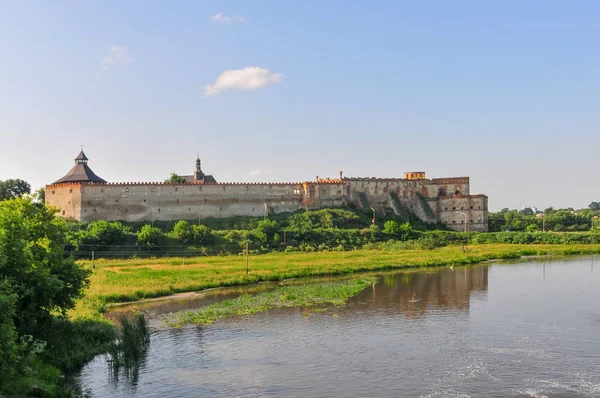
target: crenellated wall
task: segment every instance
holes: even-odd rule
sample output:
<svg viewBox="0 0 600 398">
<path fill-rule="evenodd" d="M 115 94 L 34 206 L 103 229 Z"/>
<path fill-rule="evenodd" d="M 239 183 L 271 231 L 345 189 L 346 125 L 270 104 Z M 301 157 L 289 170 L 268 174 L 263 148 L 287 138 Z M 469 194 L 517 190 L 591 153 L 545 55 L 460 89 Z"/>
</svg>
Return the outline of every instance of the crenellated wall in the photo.
<svg viewBox="0 0 600 398">
<path fill-rule="evenodd" d="M 220 218 L 235 216 L 261 216 L 268 214 L 329 207 L 338 207 L 352 203 L 360 208 L 373 208 L 379 211 L 391 208 L 400 214 L 401 206 L 429 223 L 442 222 L 451 229 L 464 230 L 464 216 L 461 212 L 467 213 L 468 229 L 474 231 L 487 231 L 487 198 L 483 195 L 469 195 L 469 177 L 434 179 L 400 179 L 352 178 L 319 180 L 315 182 L 269 183 L 205 183 L 201 184 L 139 183 L 109 183 L 105 184 L 79 183 L 47 185 L 46 190 L 46 203 L 60 209 L 60 215 L 83 221 L 109 220 L 139 221 L 193 219 L 213 217 Z"/>
</svg>

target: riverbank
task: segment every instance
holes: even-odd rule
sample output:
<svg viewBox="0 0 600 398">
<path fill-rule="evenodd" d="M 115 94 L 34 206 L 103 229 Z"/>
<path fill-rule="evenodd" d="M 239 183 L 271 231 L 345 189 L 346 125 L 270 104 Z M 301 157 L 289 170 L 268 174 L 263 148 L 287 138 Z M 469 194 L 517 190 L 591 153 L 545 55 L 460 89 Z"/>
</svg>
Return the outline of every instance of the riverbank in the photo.
<svg viewBox="0 0 600 398">
<path fill-rule="evenodd" d="M 335 252 L 295 253 L 273 253 L 249 257 L 249 272 L 246 276 L 246 259 L 242 256 L 222 256 L 187 258 L 137 259 L 119 260 L 96 260 L 90 286 L 71 314 L 75 318 L 98 318 L 108 304 L 133 301 L 217 287 L 246 285 L 261 282 L 303 277 L 350 274 L 359 272 L 452 265 L 467 265 L 495 259 L 510 259 L 534 255 L 549 255 L 558 256 L 600 253 L 600 244 L 572 245 L 527 245 L 490 244 L 470 246 L 468 253 L 464 253 L 461 246 L 448 246 L 433 250 L 379 250 L 369 249 Z M 83 262 L 84 266 L 91 268 L 91 262 Z"/>
</svg>

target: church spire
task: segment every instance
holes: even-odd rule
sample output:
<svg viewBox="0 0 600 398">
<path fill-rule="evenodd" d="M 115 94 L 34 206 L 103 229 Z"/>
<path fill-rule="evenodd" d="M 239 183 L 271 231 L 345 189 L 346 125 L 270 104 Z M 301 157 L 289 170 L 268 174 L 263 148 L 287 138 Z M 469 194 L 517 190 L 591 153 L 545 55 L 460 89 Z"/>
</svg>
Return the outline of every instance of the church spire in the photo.
<svg viewBox="0 0 600 398">
<path fill-rule="evenodd" d="M 199 182 L 204 182 L 204 174 L 201 169 L 201 161 L 198 153 L 196 161 L 196 169 L 194 173 L 194 181 Z"/>
<path fill-rule="evenodd" d="M 88 159 L 82 149 L 81 150 L 77 157 L 74 159 L 76 164 L 86 164 L 88 161 Z"/>
</svg>

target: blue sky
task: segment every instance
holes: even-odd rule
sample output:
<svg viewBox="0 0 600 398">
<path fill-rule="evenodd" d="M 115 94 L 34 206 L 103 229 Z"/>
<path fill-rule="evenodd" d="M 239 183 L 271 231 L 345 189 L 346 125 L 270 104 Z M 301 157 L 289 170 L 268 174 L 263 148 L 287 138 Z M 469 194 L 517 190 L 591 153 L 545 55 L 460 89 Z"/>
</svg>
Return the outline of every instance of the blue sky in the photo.
<svg viewBox="0 0 600 398">
<path fill-rule="evenodd" d="M 600 199 L 597 159 L 600 146 L 600 1 L 409 2 L 281 1 L 196 2 L 123 1 L 0 1 L 0 179 L 24 178 L 36 188 L 64 176 L 82 144 L 94 171 L 108 181 L 159 181 L 173 172 L 191 175 L 198 150 L 205 170 L 221 181 L 301 181 L 343 173 L 348 176 L 402 177 L 404 171 L 425 170 L 430 177 L 471 176 L 472 193 L 487 193 L 492 209 L 527 206 L 582 207 Z"/>
</svg>

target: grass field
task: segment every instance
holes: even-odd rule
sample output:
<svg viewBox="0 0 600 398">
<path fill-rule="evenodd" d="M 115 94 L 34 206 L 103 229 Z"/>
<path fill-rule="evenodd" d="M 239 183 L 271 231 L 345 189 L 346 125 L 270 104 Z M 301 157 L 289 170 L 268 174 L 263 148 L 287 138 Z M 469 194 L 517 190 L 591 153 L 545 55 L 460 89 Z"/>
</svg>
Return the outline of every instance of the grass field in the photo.
<svg viewBox="0 0 600 398">
<path fill-rule="evenodd" d="M 251 256 L 249 260 L 249 275 L 245 274 L 245 258 L 241 256 L 216 256 L 210 257 L 110 260 L 96 260 L 90 287 L 70 315 L 77 317 L 96 317 L 110 303 L 132 301 L 223 286 L 232 286 L 302 277 L 350 274 L 356 272 L 450 265 L 471 264 L 492 259 L 507 259 L 530 255 L 568 255 L 600 253 L 600 245 L 521 245 L 489 244 L 469 246 L 469 253 L 463 253 L 461 246 L 450 246 L 432 250 L 358 250 L 342 252 L 290 253 L 275 253 Z M 84 266 L 91 268 L 91 262 L 83 262 Z"/>
</svg>

